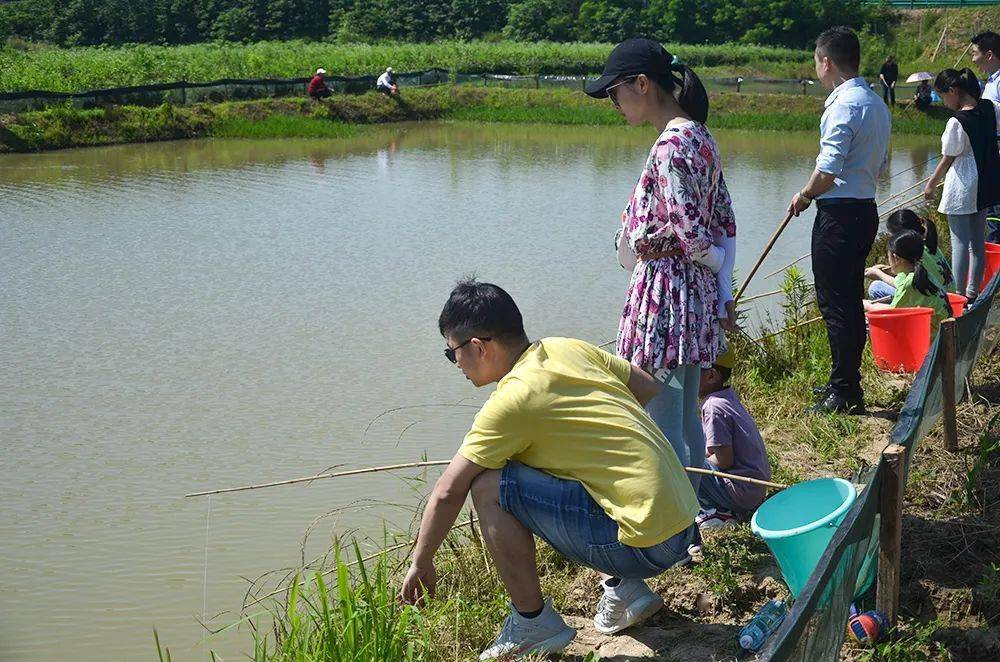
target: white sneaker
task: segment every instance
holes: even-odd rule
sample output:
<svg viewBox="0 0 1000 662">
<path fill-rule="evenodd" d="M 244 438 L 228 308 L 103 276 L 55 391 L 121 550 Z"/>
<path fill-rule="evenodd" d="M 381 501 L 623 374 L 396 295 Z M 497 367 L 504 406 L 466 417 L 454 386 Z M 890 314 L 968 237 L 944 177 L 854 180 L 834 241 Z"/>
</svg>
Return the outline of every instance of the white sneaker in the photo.
<svg viewBox="0 0 1000 662">
<path fill-rule="evenodd" d="M 617 586 L 610 586 L 605 582 L 601 582 L 605 592 L 598 604 L 594 620 L 595 629 L 602 634 L 610 634 L 615 633 L 643 620 L 660 610 L 664 605 L 662 598 L 650 589 L 645 581 L 637 579 L 621 579 Z"/>
<path fill-rule="evenodd" d="M 696 522 L 702 532 L 734 528 L 738 526 L 738 522 L 734 514 L 725 510 L 718 510 L 714 508 L 710 508 L 701 511 L 696 518 Z"/>
<path fill-rule="evenodd" d="M 499 658 L 510 659 L 517 659 L 532 653 L 555 653 L 566 647 L 575 638 L 576 630 L 568 626 L 558 612 L 553 609 L 551 598 L 546 598 L 541 613 L 535 618 L 527 619 L 522 616 L 511 606 L 511 612 L 506 619 L 497 638 L 492 645 L 483 651 L 478 659 L 482 661 Z"/>
</svg>

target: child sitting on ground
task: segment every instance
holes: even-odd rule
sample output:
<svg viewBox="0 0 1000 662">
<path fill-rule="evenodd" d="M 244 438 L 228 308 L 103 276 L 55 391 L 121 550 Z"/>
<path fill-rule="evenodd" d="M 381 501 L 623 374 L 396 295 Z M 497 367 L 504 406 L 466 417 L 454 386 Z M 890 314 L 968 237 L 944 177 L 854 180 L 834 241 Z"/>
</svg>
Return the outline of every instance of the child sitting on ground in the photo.
<svg viewBox="0 0 1000 662">
<path fill-rule="evenodd" d="M 910 209 L 902 209 L 892 213 L 885 223 L 890 235 L 898 234 L 904 230 L 912 230 L 918 232 L 924 238 L 924 252 L 921 262 L 928 273 L 932 281 L 945 291 L 953 285 L 954 279 L 949 262 L 940 251 L 937 229 L 933 221 L 928 218 L 922 218 Z M 895 292 L 895 285 L 876 278 L 870 285 L 868 291 L 870 300 L 878 300 L 893 296 Z"/>
<path fill-rule="evenodd" d="M 716 359 L 712 367 L 701 371 L 699 395 L 702 400 L 702 423 L 706 440 L 706 458 L 703 468 L 761 480 L 770 480 L 771 472 L 762 438 L 754 421 L 732 387 L 728 385 L 735 359 L 731 348 Z M 701 480 L 697 496 L 702 509 L 696 521 L 702 530 L 718 529 L 748 518 L 765 498 L 765 486 L 705 474 Z"/>
<path fill-rule="evenodd" d="M 934 311 L 931 318 L 931 336 L 936 333 L 940 321 L 950 316 L 950 306 L 946 294 L 940 285 L 936 284 L 923 264 L 924 242 L 920 234 L 912 230 L 904 230 L 890 237 L 888 244 L 889 268 L 895 273 L 895 277 L 887 274 L 885 265 L 876 265 L 865 270 L 866 277 L 880 280 L 895 287 L 892 301 L 887 303 L 864 300 L 863 304 L 866 312 L 893 308 L 916 307 L 929 307 Z"/>
</svg>

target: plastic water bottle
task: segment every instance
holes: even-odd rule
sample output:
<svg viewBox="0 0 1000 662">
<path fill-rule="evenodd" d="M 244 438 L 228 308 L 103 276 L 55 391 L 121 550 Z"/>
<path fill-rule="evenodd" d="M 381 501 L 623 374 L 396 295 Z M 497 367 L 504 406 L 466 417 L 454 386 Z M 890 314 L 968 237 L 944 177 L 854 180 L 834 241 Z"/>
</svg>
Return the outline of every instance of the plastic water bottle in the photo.
<svg viewBox="0 0 1000 662">
<path fill-rule="evenodd" d="M 740 647 L 748 651 L 754 652 L 760 649 L 768 637 L 777 630 L 785 618 L 787 611 L 785 603 L 780 600 L 773 599 L 763 606 L 748 624 L 740 631 L 739 642 Z"/>
</svg>

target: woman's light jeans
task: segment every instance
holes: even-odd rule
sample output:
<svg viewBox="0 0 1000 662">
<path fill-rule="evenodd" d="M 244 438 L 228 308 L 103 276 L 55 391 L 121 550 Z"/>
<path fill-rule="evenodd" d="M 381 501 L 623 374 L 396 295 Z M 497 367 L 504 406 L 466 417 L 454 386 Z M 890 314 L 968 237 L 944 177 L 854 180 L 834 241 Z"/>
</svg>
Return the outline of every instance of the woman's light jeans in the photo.
<svg viewBox="0 0 1000 662">
<path fill-rule="evenodd" d="M 961 294 L 965 285 L 964 293 L 970 300 L 977 297 L 985 266 L 985 238 L 986 214 L 985 210 L 971 214 L 947 214 L 951 236 L 952 268 L 955 290 Z"/>
<path fill-rule="evenodd" d="M 705 440 L 698 397 L 701 373 L 701 368 L 696 365 L 682 365 L 671 371 L 649 370 L 663 385 L 663 389 L 645 407 L 673 448 L 684 467 L 703 467 L 705 458 Z M 688 472 L 688 476 L 696 495 L 700 482 L 700 474 Z"/>
</svg>

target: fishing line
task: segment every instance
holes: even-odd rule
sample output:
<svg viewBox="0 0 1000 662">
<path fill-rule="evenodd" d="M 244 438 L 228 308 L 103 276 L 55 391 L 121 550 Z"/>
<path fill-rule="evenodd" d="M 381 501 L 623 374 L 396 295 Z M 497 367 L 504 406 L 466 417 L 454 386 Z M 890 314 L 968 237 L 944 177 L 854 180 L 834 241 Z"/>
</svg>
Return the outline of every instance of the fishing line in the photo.
<svg viewBox="0 0 1000 662">
<path fill-rule="evenodd" d="M 210 525 L 211 511 L 212 504 L 211 495 L 208 495 L 208 502 L 206 518 L 204 554 L 203 587 L 203 607 L 202 612 L 203 634 L 203 642 L 202 657 L 206 660 L 208 631 L 207 624 L 207 587 L 208 565 L 208 552 Z"/>
</svg>

